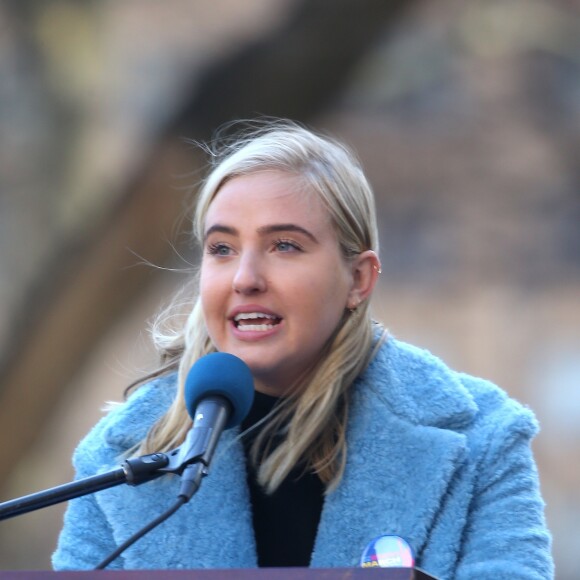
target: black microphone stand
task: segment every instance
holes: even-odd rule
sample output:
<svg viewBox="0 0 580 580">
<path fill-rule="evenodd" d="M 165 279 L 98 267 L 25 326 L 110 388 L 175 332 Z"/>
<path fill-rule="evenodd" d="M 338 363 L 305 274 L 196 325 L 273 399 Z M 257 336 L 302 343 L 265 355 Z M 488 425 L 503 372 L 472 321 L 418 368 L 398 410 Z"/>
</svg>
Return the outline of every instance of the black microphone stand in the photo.
<svg viewBox="0 0 580 580">
<path fill-rule="evenodd" d="M 0 504 L 0 521 L 125 483 L 134 486 L 150 481 L 168 473 L 183 475 L 181 494 L 187 503 L 199 487 L 202 479 L 208 472 L 208 468 L 219 439 L 231 410 L 230 402 L 219 395 L 205 397 L 198 406 L 198 410 L 203 413 L 209 421 L 196 425 L 190 429 L 183 445 L 167 453 L 155 453 L 125 460 L 122 466 L 111 471 L 92 476 L 36 493 L 5 502 Z"/>
<path fill-rule="evenodd" d="M 0 504 L 0 521 L 102 490 L 122 484 L 137 485 L 156 478 L 166 473 L 180 471 L 174 468 L 170 468 L 170 456 L 163 453 L 155 453 L 153 454 L 126 460 L 121 467 L 102 474 L 92 476 L 5 502 Z"/>
</svg>

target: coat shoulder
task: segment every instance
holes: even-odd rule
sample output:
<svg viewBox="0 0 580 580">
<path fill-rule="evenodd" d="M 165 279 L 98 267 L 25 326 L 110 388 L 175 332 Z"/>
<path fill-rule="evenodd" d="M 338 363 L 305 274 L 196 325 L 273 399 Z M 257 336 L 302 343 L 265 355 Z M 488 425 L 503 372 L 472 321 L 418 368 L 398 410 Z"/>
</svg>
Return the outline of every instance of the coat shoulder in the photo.
<svg viewBox="0 0 580 580">
<path fill-rule="evenodd" d="M 475 427 L 481 428 L 487 425 L 491 428 L 510 425 L 523 434 L 533 436 L 539 427 L 532 411 L 511 397 L 501 388 L 487 380 L 454 370 L 439 358 L 427 350 L 404 342 L 390 336 L 377 351 L 364 376 L 365 384 L 370 385 L 396 414 L 414 423 L 462 431 Z"/>
<path fill-rule="evenodd" d="M 539 425 L 532 410 L 512 397 L 504 390 L 493 383 L 487 380 L 466 374 L 460 373 L 459 378 L 464 386 L 471 394 L 478 407 L 478 412 L 475 418 L 477 426 L 493 431 L 509 430 L 514 433 L 531 438 L 535 436 L 539 430 Z"/>
<path fill-rule="evenodd" d="M 166 411 L 175 397 L 176 389 L 176 374 L 170 374 L 156 379 L 141 386 L 129 396 L 125 402 L 114 405 L 108 413 L 102 418 L 97 423 L 81 441 L 75 451 L 73 457 L 73 464 L 78 474 L 87 475 L 95 471 L 100 467 L 117 464 L 122 454 L 140 442 L 146 435 L 149 429 Z"/>
</svg>

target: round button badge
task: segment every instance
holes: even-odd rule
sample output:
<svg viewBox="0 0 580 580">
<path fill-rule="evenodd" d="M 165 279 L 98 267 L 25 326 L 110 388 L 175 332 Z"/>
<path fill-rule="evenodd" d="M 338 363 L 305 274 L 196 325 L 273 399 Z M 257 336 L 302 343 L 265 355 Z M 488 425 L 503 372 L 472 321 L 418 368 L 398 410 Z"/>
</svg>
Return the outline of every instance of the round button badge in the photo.
<svg viewBox="0 0 580 580">
<path fill-rule="evenodd" d="M 364 568 L 369 567 L 377 567 L 386 568 L 393 567 L 412 568 L 414 564 L 414 559 L 413 552 L 409 544 L 402 537 L 391 535 L 382 535 L 372 540 L 364 550 L 360 562 L 360 566 Z"/>
</svg>

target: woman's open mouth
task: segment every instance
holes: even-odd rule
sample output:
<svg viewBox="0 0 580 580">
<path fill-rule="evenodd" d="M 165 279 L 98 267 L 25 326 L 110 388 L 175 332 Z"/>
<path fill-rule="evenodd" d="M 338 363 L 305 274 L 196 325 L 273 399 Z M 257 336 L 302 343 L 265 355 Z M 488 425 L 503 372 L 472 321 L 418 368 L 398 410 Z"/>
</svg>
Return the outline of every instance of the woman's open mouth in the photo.
<svg viewBox="0 0 580 580">
<path fill-rule="evenodd" d="M 245 313 L 238 313 L 233 319 L 234 324 L 239 331 L 246 332 L 252 332 L 266 331 L 270 330 L 280 323 L 282 319 L 276 316 L 260 312 L 247 312 Z"/>
</svg>

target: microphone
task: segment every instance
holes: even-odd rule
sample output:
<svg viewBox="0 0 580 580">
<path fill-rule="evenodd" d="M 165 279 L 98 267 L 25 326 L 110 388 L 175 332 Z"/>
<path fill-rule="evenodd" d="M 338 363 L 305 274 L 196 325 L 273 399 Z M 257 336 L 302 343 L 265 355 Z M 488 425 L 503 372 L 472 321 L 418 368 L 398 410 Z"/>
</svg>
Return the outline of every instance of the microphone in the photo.
<svg viewBox="0 0 580 580">
<path fill-rule="evenodd" d="M 227 353 L 216 352 L 207 355 L 199 359 L 190 370 L 185 383 L 185 405 L 194 423 L 184 442 L 170 459 L 170 463 L 184 468 L 179 496 L 187 502 L 198 489 L 202 478 L 206 475 L 218 442 L 223 431 L 240 424 L 247 415 L 252 405 L 254 396 L 254 386 L 252 374 L 248 366 L 236 356 Z"/>
<path fill-rule="evenodd" d="M 392 535 L 382 535 L 372 540 L 364 550 L 360 562 L 360 566 L 364 568 L 371 567 L 390 568 L 394 567 L 407 568 L 412 568 L 414 565 L 414 557 L 412 549 L 406 540 L 398 536 Z"/>
</svg>

